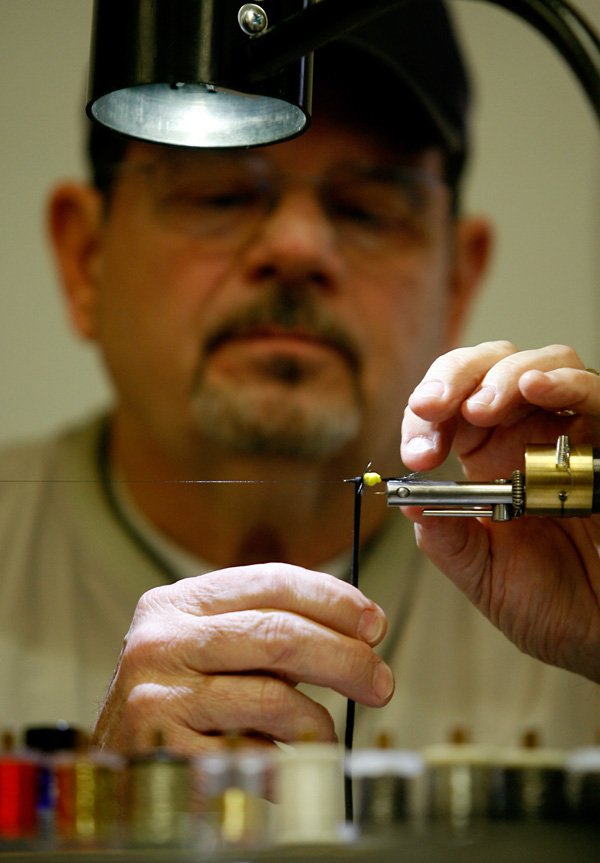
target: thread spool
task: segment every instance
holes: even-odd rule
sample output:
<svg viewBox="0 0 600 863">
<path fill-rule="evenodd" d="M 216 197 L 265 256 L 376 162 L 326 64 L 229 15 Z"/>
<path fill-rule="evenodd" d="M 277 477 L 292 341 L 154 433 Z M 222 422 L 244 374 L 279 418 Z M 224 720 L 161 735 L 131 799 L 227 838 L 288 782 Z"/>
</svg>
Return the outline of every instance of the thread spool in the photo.
<svg viewBox="0 0 600 863">
<path fill-rule="evenodd" d="M 168 751 L 164 746 L 160 735 L 155 736 L 156 747 L 152 751 L 131 756 L 127 768 L 127 831 L 130 844 L 137 847 L 154 847 L 183 848 L 190 844 L 192 832 L 191 803 L 191 767 L 188 759 Z"/>
<path fill-rule="evenodd" d="M 266 798 L 272 770 L 272 756 L 258 747 L 244 746 L 241 741 L 230 740 L 223 750 L 204 754 L 196 759 L 194 766 L 204 824 L 209 832 L 209 842 L 220 847 L 258 847 L 266 841 Z"/>
<path fill-rule="evenodd" d="M 572 752 L 565 761 L 565 769 L 567 774 L 573 814 L 578 821 L 596 825 L 600 824 L 600 746 L 592 746 L 578 749 Z"/>
<path fill-rule="evenodd" d="M 343 779 L 343 750 L 335 744 L 313 743 L 297 743 L 293 748 L 280 751 L 277 756 L 275 779 L 277 809 L 274 841 L 279 844 L 328 844 L 341 842 L 344 834 Z"/>
<path fill-rule="evenodd" d="M 379 748 L 356 750 L 348 756 L 346 764 L 347 773 L 357 785 L 357 821 L 362 833 L 383 833 L 415 819 L 419 812 L 419 782 L 423 779 L 425 768 L 424 758 L 418 753 L 405 750 Z"/>
<path fill-rule="evenodd" d="M 491 765 L 494 760 L 494 750 L 490 747 L 469 743 L 467 734 L 458 728 L 452 735 L 450 743 L 429 746 L 423 752 L 427 767 L 427 813 L 432 820 L 444 823 L 453 831 L 462 832 L 472 827 L 487 816 L 491 781 Z"/>
<path fill-rule="evenodd" d="M 110 753 L 87 750 L 74 753 L 63 753 L 56 756 L 53 763 L 56 791 L 56 833 L 61 842 L 68 845 L 103 847 L 116 845 L 119 840 L 119 803 L 124 762 L 119 756 Z"/>
<path fill-rule="evenodd" d="M 37 814 L 37 839 L 39 846 L 52 845 L 56 838 L 55 816 L 56 800 L 56 792 L 55 779 L 52 761 L 56 753 L 71 751 L 76 748 L 81 738 L 81 732 L 75 727 L 62 720 L 53 725 L 30 726 L 25 729 L 25 742 L 27 749 L 38 755 Z"/>
<path fill-rule="evenodd" d="M 568 816 L 568 804 L 566 790 L 565 754 L 563 750 L 540 746 L 537 734 L 530 732 L 525 735 L 521 746 L 497 752 L 490 793 L 490 818 L 505 820 L 554 821 L 563 820 Z"/>
<path fill-rule="evenodd" d="M 37 833 L 37 789 L 39 765 L 33 756 L 15 751 L 15 743 L 14 736 L 7 732 L 3 736 L 0 760 L 0 840 L 5 844 L 31 839 Z"/>
</svg>

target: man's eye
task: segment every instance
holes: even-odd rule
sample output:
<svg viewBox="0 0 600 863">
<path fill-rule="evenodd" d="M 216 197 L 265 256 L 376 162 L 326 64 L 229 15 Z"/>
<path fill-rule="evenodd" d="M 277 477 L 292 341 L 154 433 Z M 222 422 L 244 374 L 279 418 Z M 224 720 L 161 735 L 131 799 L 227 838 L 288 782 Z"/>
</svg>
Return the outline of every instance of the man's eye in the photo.
<svg viewBox="0 0 600 863">
<path fill-rule="evenodd" d="M 362 202 L 356 202 L 348 200 L 333 202 L 331 206 L 332 215 L 336 218 L 348 221 L 363 226 L 376 228 L 382 226 L 386 220 L 386 216 L 382 209 Z"/>
<path fill-rule="evenodd" d="M 167 197 L 167 202 L 170 206 L 202 211 L 224 211 L 254 207 L 258 202 L 258 194 L 253 190 L 204 190 L 196 192 L 189 189 L 174 191 Z"/>
<path fill-rule="evenodd" d="M 235 191 L 222 191 L 203 196 L 199 201 L 199 204 L 204 206 L 224 209 L 248 207 L 254 206 L 258 202 L 258 197 L 257 193 L 251 190 L 237 190 Z"/>
</svg>

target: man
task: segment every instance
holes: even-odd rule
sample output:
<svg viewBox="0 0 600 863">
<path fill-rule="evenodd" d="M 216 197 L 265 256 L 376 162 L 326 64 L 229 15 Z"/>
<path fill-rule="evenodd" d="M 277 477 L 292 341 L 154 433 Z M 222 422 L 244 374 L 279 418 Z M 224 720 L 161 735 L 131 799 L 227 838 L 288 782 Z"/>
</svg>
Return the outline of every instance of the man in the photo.
<svg viewBox="0 0 600 863">
<path fill-rule="evenodd" d="M 37 482 L 5 484 L 0 519 L 7 566 L 3 574 L 2 671 L 7 720 L 24 724 L 60 716 L 88 724 L 117 666 L 96 726 L 96 741 L 118 749 L 142 748 L 160 727 L 172 747 L 191 753 L 214 745 L 221 733 L 235 728 L 265 741 L 292 741 L 307 733 L 326 741 L 339 733 L 347 696 L 366 706 L 359 717 L 357 743 L 369 744 L 378 728 L 390 731 L 399 745 L 415 746 L 440 739 L 460 722 L 482 741 L 512 743 L 533 724 L 552 745 L 589 742 L 598 718 L 598 686 L 582 677 L 539 663 L 538 658 L 600 681 L 597 528 L 593 520 L 563 524 L 549 520 L 497 525 L 416 518 L 418 542 L 494 623 L 537 660 L 522 655 L 417 554 L 409 524 L 374 495 L 364 500 L 362 593 L 347 585 L 353 488 L 343 481 L 371 463 L 385 475 L 402 473 L 397 449 L 402 425 L 402 460 L 408 469 L 436 468 L 454 447 L 469 476 L 485 479 L 505 475 L 520 463 L 526 441 L 552 441 L 560 430 L 592 442 L 599 437 L 600 383 L 566 347 L 521 352 L 502 342 L 446 354 L 455 344 L 487 261 L 491 234 L 486 222 L 458 216 L 458 177 L 466 149 L 466 84 L 441 4 L 420 0 L 415 18 L 404 7 L 319 55 L 314 127 L 303 138 L 254 152 L 183 152 L 141 143 L 93 141 L 98 189 L 73 184 L 56 189 L 51 205 L 51 234 L 76 331 L 98 343 L 117 395 L 112 415 L 54 441 L 5 455 L 3 478 Z M 555 415 L 568 407 L 578 410 L 575 419 Z M 407 41 L 400 62 L 395 37 Z"/>
</svg>

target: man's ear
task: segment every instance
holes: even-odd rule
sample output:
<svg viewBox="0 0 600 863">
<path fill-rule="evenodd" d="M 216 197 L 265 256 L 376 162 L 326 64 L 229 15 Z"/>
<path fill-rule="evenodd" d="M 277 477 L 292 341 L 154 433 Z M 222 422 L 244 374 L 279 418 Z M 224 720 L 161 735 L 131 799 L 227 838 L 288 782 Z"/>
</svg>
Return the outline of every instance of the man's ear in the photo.
<svg viewBox="0 0 600 863">
<path fill-rule="evenodd" d="M 451 291 L 447 330 L 447 340 L 448 348 L 454 347 L 459 343 L 464 325 L 468 318 L 474 301 L 488 268 L 492 254 L 494 242 L 493 230 L 489 221 L 483 217 L 459 217 L 455 227 L 454 254 L 450 284 Z"/>
<path fill-rule="evenodd" d="M 103 202 L 99 193 L 87 185 L 76 183 L 64 183 L 55 188 L 48 203 L 48 228 L 63 291 L 67 303 L 72 324 L 78 333 L 86 339 L 94 339 L 96 335 L 97 289 L 103 215 L 102 210 Z"/>
</svg>

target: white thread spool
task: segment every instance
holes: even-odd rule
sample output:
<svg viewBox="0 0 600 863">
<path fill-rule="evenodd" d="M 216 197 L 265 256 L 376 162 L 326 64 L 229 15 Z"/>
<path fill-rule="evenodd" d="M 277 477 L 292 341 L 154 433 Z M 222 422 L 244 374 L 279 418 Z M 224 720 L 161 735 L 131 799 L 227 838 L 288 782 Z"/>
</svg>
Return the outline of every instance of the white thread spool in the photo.
<svg viewBox="0 0 600 863">
<path fill-rule="evenodd" d="M 276 795 L 277 805 L 275 814 L 274 841 L 280 844 L 335 843 L 342 841 L 344 817 L 343 794 L 343 750 L 335 744 L 299 743 L 292 749 L 280 752 L 277 759 L 276 778 Z"/>
</svg>

